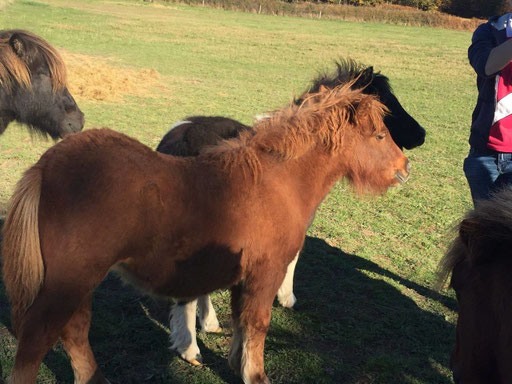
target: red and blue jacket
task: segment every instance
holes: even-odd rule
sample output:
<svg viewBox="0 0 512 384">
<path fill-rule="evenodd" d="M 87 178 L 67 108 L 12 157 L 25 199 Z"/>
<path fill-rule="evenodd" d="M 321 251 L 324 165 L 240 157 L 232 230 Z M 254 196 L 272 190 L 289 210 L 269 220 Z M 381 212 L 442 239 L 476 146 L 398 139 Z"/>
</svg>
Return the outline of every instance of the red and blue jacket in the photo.
<svg viewBox="0 0 512 384">
<path fill-rule="evenodd" d="M 472 117 L 472 123 L 469 141 L 471 147 L 481 152 L 512 152 L 512 63 L 499 72 L 489 76 L 485 75 L 485 67 L 490 53 L 493 48 L 502 43 L 512 36 L 512 14 L 507 14 L 500 17 L 493 17 L 486 23 L 480 25 L 475 31 L 472 38 L 472 43 L 468 50 L 468 58 L 477 75 L 478 98 Z"/>
</svg>

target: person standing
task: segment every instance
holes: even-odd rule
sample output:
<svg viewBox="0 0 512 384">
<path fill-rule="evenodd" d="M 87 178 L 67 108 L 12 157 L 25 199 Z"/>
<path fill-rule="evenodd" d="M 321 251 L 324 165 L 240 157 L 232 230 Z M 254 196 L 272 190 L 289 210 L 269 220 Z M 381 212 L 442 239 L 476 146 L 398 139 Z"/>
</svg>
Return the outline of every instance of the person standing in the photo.
<svg viewBox="0 0 512 384">
<path fill-rule="evenodd" d="M 492 17 L 489 21 L 481 25 L 474 31 L 471 44 L 468 50 L 468 58 L 477 75 L 478 99 L 472 115 L 471 131 L 469 140 L 470 150 L 468 155 L 464 162 L 464 171 L 469 184 L 474 205 L 481 199 L 488 199 L 492 192 L 502 188 L 512 182 L 512 29 L 512 13 L 508 13 L 501 16 Z M 512 7 L 512 0 L 508 2 Z"/>
</svg>

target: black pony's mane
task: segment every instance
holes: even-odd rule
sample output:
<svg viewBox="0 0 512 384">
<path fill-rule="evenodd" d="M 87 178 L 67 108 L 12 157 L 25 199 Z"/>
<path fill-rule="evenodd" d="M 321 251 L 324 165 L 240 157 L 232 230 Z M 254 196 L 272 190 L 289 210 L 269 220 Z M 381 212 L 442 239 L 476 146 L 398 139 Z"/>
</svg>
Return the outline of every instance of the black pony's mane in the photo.
<svg viewBox="0 0 512 384">
<path fill-rule="evenodd" d="M 307 94 L 319 92 L 322 86 L 327 88 L 332 89 L 342 84 L 353 82 L 352 89 L 362 89 L 363 93 L 368 94 L 377 94 L 392 91 L 388 78 L 379 72 L 374 72 L 373 67 L 368 67 L 351 59 L 340 59 L 334 62 L 336 69 L 332 72 L 321 72 L 312 82 L 310 86 L 300 97 L 295 99 L 294 103 L 298 105 L 302 103 Z"/>
</svg>

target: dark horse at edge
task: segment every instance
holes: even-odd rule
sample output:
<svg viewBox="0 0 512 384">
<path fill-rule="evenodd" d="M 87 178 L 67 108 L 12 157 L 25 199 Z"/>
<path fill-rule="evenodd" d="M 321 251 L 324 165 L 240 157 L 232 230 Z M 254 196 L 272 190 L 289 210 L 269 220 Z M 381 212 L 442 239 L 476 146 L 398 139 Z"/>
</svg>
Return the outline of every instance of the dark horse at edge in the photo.
<svg viewBox="0 0 512 384">
<path fill-rule="evenodd" d="M 512 294 L 512 260 L 511 256 L 512 242 L 512 189 L 507 188 L 495 194 L 490 200 L 480 200 L 475 209 L 466 214 L 458 227 L 458 235 L 440 263 L 440 281 L 445 282 L 451 273 L 450 285 L 455 291 L 458 304 L 458 314 L 455 345 L 450 360 L 450 366 L 455 384 L 512 384 L 512 303 L 510 298 Z"/>
</svg>

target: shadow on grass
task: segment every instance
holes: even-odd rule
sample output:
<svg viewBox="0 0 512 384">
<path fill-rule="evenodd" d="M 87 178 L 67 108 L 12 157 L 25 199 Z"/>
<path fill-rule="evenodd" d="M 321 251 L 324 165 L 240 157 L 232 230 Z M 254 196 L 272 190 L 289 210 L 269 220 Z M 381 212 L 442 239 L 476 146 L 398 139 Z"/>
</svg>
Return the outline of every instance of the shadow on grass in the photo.
<svg viewBox="0 0 512 384">
<path fill-rule="evenodd" d="M 323 363 L 323 370 L 328 377 L 314 382 L 342 383 L 451 383 L 445 368 L 441 373 L 439 367 L 447 367 L 450 350 L 455 339 L 454 326 L 446 322 L 443 315 L 429 312 L 418 307 L 415 302 L 380 277 L 389 278 L 425 297 L 439 302 L 450 308 L 456 308 L 455 300 L 404 279 L 370 261 L 355 255 L 348 254 L 318 238 L 307 237 L 296 271 L 295 292 L 298 299 L 297 310 L 290 312 L 285 324 L 273 323 L 269 338 L 274 343 L 271 348 L 307 348 L 314 352 Z M 289 330 L 290 317 L 299 325 L 300 332 L 294 335 Z M 269 371 L 272 377 L 278 377 L 280 382 L 288 382 L 276 372 Z"/>
<path fill-rule="evenodd" d="M 445 367 L 454 338 L 454 327 L 445 321 L 443 315 L 421 310 L 415 302 L 378 276 L 389 278 L 425 297 L 439 302 L 450 308 L 456 308 L 454 300 L 402 278 L 363 258 L 345 253 L 320 239 L 308 237 L 297 268 L 295 283 L 295 292 L 298 298 L 298 309 L 294 311 L 275 307 L 271 327 L 267 338 L 265 354 L 267 371 L 273 383 L 451 383 Z M 204 370 L 190 367 L 169 351 L 168 334 L 159 324 L 167 325 L 169 303 L 160 303 L 140 295 L 132 288 L 124 285 L 115 277 L 109 276 L 96 291 L 93 303 L 93 316 L 90 340 L 100 367 L 113 384 L 156 383 L 242 383 L 228 368 L 226 353 L 230 331 L 216 339 L 220 344 L 198 341 L 210 376 L 204 374 Z M 58 347 L 46 356 L 44 363 L 56 378 L 57 383 L 73 383 L 73 377 L 69 362 L 63 351 Z M 4 290 L 0 286 L 0 322 L 8 326 L 8 308 Z M 221 324 L 229 323 L 227 303 L 221 303 L 224 314 L 220 316 Z M 2 362 L 7 356 L 0 356 Z"/>
</svg>

